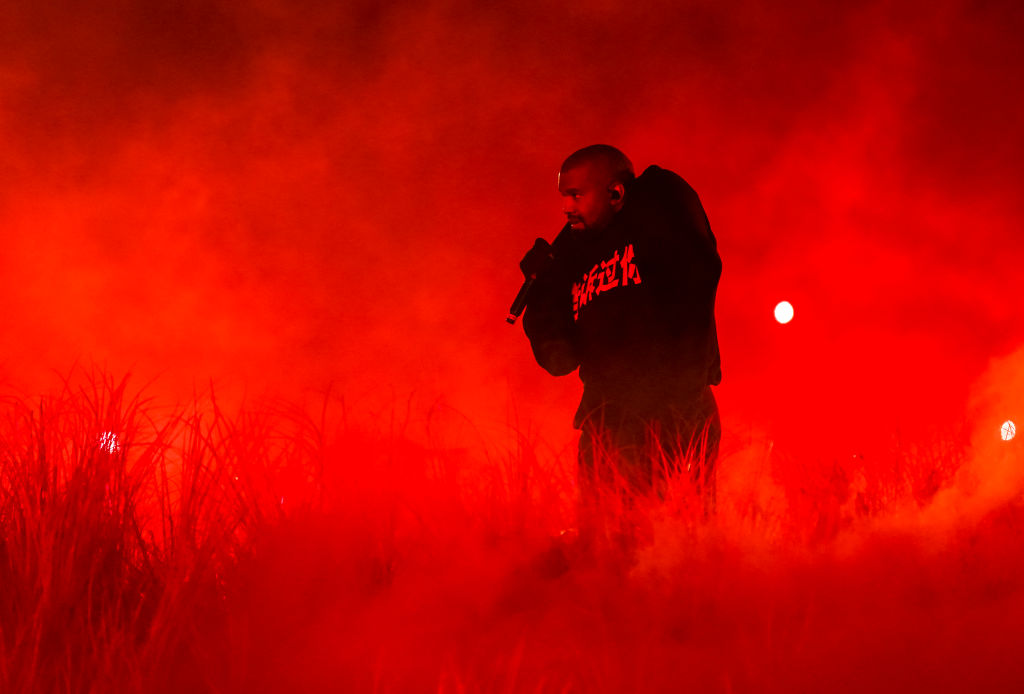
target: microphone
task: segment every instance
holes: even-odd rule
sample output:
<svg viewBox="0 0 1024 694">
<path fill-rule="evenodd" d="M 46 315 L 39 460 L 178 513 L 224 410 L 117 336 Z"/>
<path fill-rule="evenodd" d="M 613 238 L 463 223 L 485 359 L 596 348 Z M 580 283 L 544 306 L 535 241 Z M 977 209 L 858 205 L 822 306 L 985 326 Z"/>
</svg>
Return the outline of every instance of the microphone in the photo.
<svg viewBox="0 0 1024 694">
<path fill-rule="evenodd" d="M 525 308 L 529 291 L 536 278 L 536 273 L 525 278 L 525 279 L 509 310 L 506 320 L 508 324 L 514 324 Z"/>
<path fill-rule="evenodd" d="M 526 307 L 529 291 L 537 276 L 537 272 L 535 271 L 526 277 L 509 310 L 506 320 L 507 324 L 514 324 Z M 571 228 L 571 224 L 566 224 L 549 247 L 553 249 L 569 234 Z M 538 242 L 543 241 L 538 238 Z"/>
</svg>

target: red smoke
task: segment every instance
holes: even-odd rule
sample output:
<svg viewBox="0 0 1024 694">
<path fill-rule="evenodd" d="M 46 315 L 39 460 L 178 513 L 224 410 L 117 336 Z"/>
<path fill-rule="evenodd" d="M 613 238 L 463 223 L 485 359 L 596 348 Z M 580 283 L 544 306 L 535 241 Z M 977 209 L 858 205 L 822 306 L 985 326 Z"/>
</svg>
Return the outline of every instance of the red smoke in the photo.
<svg viewBox="0 0 1024 694">
<path fill-rule="evenodd" d="M 966 507 L 978 516 L 1020 491 L 1024 480 L 996 446 L 1002 420 L 1024 421 L 1019 393 L 1023 360 L 1024 148 L 1024 8 L 1010 1 L 783 3 L 641 0 L 575 4 L 278 0 L 153 2 L 19 3 L 0 9 L 0 257 L 0 380 L 33 394 L 78 362 L 154 383 L 149 393 L 180 399 L 211 382 L 224 400 L 275 390 L 297 399 L 332 388 L 355 413 L 401 411 L 407 402 L 465 414 L 464 429 L 445 433 L 452 448 L 475 446 L 511 424 L 544 453 L 569 451 L 579 379 L 552 379 L 535 364 L 522 330 L 503 321 L 521 279 L 517 263 L 537 235 L 551 239 L 562 224 L 554 174 L 567 153 L 600 141 L 623 148 L 639 170 L 654 162 L 686 177 L 702 197 L 724 261 L 717 311 L 724 380 L 717 392 L 722 412 L 726 504 L 774 509 L 783 504 L 752 470 L 769 456 L 747 443 L 756 439 L 788 462 L 808 451 L 826 461 L 879 456 L 894 440 L 969 437 L 976 455 L 963 468 L 977 479 L 973 508 L 956 489 L 937 496 L 925 519 L 939 527 Z M 726 548 L 719 563 L 730 580 L 710 602 L 727 624 L 749 602 L 775 616 L 762 602 L 748 547 Z M 764 579 L 787 606 L 792 574 L 812 587 L 820 605 L 831 606 L 843 560 L 804 571 L 797 556 L 792 571 Z M 831 508 L 796 509 L 830 533 L 853 511 L 859 480 L 839 479 Z M 794 664 L 840 649 L 804 638 L 800 618 L 783 614 L 784 638 L 763 641 L 800 645 Z M 913 577 L 913 553 L 898 545 L 872 549 L 861 564 L 881 574 L 896 560 Z M 875 615 L 914 635 L 915 604 L 891 618 L 888 607 L 911 604 L 895 591 Z M 874 651 L 901 639 L 899 630 L 879 647 L 867 634 L 860 655 L 898 672 L 899 660 Z M 628 634 L 646 634 L 627 595 L 612 603 Z M 876 598 L 875 577 L 852 572 L 853 597 L 868 604 Z M 473 595 L 455 569 L 428 595 Z M 673 570 L 683 550 L 647 556 L 650 574 Z M 432 641 L 411 631 L 397 635 L 386 663 L 407 658 L 402 644 Z M 795 320 L 781 327 L 771 313 L 781 299 L 794 303 Z M 960 543 L 999 566 L 1003 547 Z M 408 496 L 443 517 L 449 500 L 425 503 L 414 480 Z M 658 658 L 655 636 L 638 636 L 637 657 Z M 947 589 L 952 569 L 921 583 L 926 591 Z M 717 587 L 717 574 L 700 575 L 693 595 Z M 858 603 L 848 603 L 838 624 L 858 624 Z M 985 614 L 972 612 L 953 625 L 986 626 Z M 984 593 L 987 584 L 964 576 L 964 593 Z M 746 672 L 776 672 L 751 653 Z M 564 605 L 561 586 L 547 589 L 550 604 Z M 1018 538 L 1019 530 L 999 531 L 984 537 Z M 1004 573 L 1020 573 L 1012 555 Z"/>
<path fill-rule="evenodd" d="M 532 362 L 524 336 L 501 320 L 519 282 L 517 261 L 536 235 L 551 237 L 560 224 L 553 172 L 567 152 L 594 141 L 622 146 L 639 168 L 655 162 L 678 171 L 699 190 L 717 235 L 725 265 L 718 306 L 725 378 L 719 393 L 729 428 L 771 427 L 824 411 L 833 428 L 866 418 L 881 426 L 908 416 L 955 418 L 988 358 L 1010 351 L 1022 339 L 1019 276 L 1022 154 L 1019 32 L 1024 16 L 1012 3 L 850 4 L 824 12 L 814 3 L 770 9 L 757 3 L 608 3 L 555 10 L 539 4 L 481 8 L 471 4 L 266 4 L 124 3 L 8 8 L 0 78 L 5 185 L 2 192 L 5 376 L 34 387 L 41 375 L 83 359 L 187 391 L 211 378 L 226 390 L 321 389 L 328 382 L 349 393 L 417 392 L 485 421 L 505 422 L 510 394 L 521 417 L 539 420 L 554 439 L 568 439 L 575 380 L 551 381 Z M 782 330 L 770 317 L 780 299 L 793 301 L 798 319 Z"/>
</svg>

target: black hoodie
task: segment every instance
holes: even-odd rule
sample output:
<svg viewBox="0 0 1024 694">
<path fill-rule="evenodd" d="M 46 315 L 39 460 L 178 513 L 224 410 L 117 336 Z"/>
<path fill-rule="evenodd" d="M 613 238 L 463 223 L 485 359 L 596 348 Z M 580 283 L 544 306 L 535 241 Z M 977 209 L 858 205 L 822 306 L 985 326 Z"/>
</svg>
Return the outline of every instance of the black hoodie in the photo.
<svg viewBox="0 0 1024 694">
<path fill-rule="evenodd" d="M 605 229 L 597 232 L 565 228 L 553 244 L 554 260 L 537 278 L 530 291 L 523 324 L 538 363 L 555 376 L 569 374 L 578 367 L 585 390 L 573 424 L 579 429 L 584 418 L 603 407 L 627 416 L 658 419 L 673 409 L 685 409 L 709 386 L 721 382 L 721 368 L 714 314 L 714 302 L 722 267 L 714 236 L 695 190 L 673 172 L 652 165 L 627 187 L 624 205 Z"/>
</svg>

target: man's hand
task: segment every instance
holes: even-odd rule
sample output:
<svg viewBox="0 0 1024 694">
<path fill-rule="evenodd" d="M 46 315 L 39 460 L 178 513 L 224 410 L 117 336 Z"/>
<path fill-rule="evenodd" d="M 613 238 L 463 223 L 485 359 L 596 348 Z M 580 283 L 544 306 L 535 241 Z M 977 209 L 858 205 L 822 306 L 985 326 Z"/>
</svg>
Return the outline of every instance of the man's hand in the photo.
<svg viewBox="0 0 1024 694">
<path fill-rule="evenodd" d="M 535 278 L 546 269 L 553 259 L 553 253 L 551 245 L 544 238 L 537 238 L 533 247 L 526 254 L 520 263 L 520 268 L 526 278 Z"/>
</svg>

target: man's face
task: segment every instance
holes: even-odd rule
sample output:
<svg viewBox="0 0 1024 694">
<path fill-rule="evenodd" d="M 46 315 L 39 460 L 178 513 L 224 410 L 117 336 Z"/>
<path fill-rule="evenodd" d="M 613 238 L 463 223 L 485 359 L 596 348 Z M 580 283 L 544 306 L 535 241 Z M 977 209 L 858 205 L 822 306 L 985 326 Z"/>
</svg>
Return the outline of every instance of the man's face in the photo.
<svg viewBox="0 0 1024 694">
<path fill-rule="evenodd" d="M 563 211 L 574 231 L 594 231 L 602 229 L 608 225 L 620 205 L 615 204 L 622 197 L 614 197 L 609 177 L 600 173 L 595 166 L 584 164 L 560 172 L 558 179 L 558 186 L 563 202 Z"/>
</svg>

